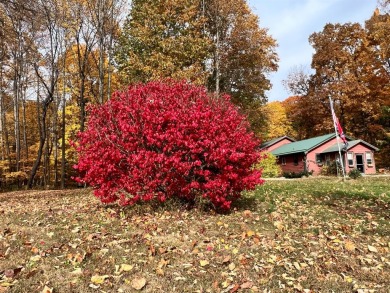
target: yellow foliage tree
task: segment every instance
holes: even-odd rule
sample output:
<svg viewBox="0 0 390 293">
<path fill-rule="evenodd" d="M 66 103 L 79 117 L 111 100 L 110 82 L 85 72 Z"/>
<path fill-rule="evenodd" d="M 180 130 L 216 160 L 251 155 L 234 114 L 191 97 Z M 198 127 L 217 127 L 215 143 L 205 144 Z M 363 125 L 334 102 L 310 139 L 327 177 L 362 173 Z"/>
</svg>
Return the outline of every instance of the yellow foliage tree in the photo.
<svg viewBox="0 0 390 293">
<path fill-rule="evenodd" d="M 265 130 L 261 135 L 264 140 L 268 140 L 282 136 L 287 135 L 293 135 L 293 129 L 291 123 L 287 117 L 285 108 L 282 103 L 278 101 L 274 101 L 266 104 L 262 109 L 266 117 L 267 126 Z"/>
</svg>

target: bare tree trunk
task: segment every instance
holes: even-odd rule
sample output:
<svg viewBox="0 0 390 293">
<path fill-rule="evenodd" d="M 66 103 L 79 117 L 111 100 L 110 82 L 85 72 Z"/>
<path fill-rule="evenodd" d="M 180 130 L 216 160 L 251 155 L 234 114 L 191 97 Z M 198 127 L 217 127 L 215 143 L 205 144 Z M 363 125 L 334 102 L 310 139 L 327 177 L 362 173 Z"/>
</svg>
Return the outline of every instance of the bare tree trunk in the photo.
<svg viewBox="0 0 390 293">
<path fill-rule="evenodd" d="M 49 185 L 50 183 L 49 172 L 49 163 L 48 161 L 49 147 L 48 143 L 49 139 L 47 136 L 47 133 L 46 133 L 44 145 L 43 150 L 43 176 L 44 186 L 45 190 Z M 47 130 L 47 127 L 46 128 Z"/>
<path fill-rule="evenodd" d="M 99 78 L 98 82 L 99 88 L 99 103 L 103 105 L 104 99 L 104 46 L 104 11 L 105 7 L 104 3 L 101 3 L 105 0 L 98 0 L 98 29 L 97 27 L 98 35 L 99 59 Z"/>
<path fill-rule="evenodd" d="M 53 154 L 54 164 L 53 168 L 54 174 L 54 187 L 57 187 L 58 185 L 58 159 L 58 143 L 57 145 L 58 139 L 57 130 L 58 124 L 57 126 L 58 112 L 58 104 L 56 101 L 53 106 L 54 106 L 53 117 L 53 129 L 52 133 L 53 141 Z M 57 100 L 58 102 L 58 98 L 57 96 Z"/>
<path fill-rule="evenodd" d="M 107 76 L 107 99 L 108 101 L 111 97 L 112 83 L 112 67 L 113 69 L 112 59 L 113 41 L 114 35 L 113 37 L 114 31 L 114 10 L 115 6 L 113 0 L 110 12 L 111 31 L 109 35 L 108 52 L 108 63 Z"/>
<path fill-rule="evenodd" d="M 2 57 L 4 56 L 1 56 L 0 65 L 0 140 L 1 156 L 1 160 L 4 161 L 5 159 L 5 149 L 3 137 L 4 130 L 6 127 L 6 125 L 4 125 L 3 114 L 4 109 L 3 108 L 3 61 Z"/>
<path fill-rule="evenodd" d="M 63 58 L 62 70 L 62 75 L 63 79 L 62 84 L 63 89 L 62 94 L 62 103 L 61 132 L 61 189 L 65 189 L 65 174 L 66 152 L 65 154 L 66 148 L 65 136 L 66 134 L 66 82 L 66 58 Z"/>
<path fill-rule="evenodd" d="M 6 158 L 3 158 L 8 160 L 8 163 L 10 168 L 12 163 L 11 161 L 10 152 L 11 154 L 10 148 L 9 135 L 6 121 L 6 117 L 5 113 L 4 104 L 3 95 L 0 96 L 1 100 L 0 101 L 1 105 L 1 109 L 0 116 L 1 114 L 0 120 L 1 118 L 2 131 L 0 135 L 1 135 L 2 139 L 2 146 L 4 147 L 5 153 L 5 157 Z M 3 138 L 3 134 L 4 136 L 4 141 Z"/>
<path fill-rule="evenodd" d="M 80 103 L 80 131 L 83 132 L 85 128 L 86 115 L 85 108 L 85 103 L 86 105 L 85 98 L 85 78 L 84 75 L 81 79 L 79 103 Z"/>
<path fill-rule="evenodd" d="M 28 151 L 27 130 L 26 113 L 26 97 L 27 85 L 25 85 L 23 92 L 22 107 L 22 111 L 23 129 L 23 143 L 24 147 L 25 163 L 28 159 L 29 154 Z M 27 81 L 26 82 L 27 84 Z"/>
<path fill-rule="evenodd" d="M 61 152 L 61 189 L 64 189 L 65 187 L 65 170 L 66 156 L 65 158 L 66 152 L 65 154 L 66 147 L 65 142 L 66 126 L 65 119 L 66 103 L 65 90 L 65 86 L 64 88 L 63 94 L 62 113 L 62 133 L 61 141 L 62 139 Z"/>
<path fill-rule="evenodd" d="M 1 152 L 2 160 L 8 159 L 9 167 L 11 167 L 10 146 L 9 139 L 8 130 L 6 122 L 6 111 L 4 105 L 4 98 L 3 79 L 3 59 L 1 59 L 0 70 L 0 126 Z"/>
<path fill-rule="evenodd" d="M 48 108 L 53 98 L 49 93 L 48 95 L 42 103 L 42 113 L 39 115 L 40 111 L 38 110 L 38 122 L 40 126 L 39 129 L 40 136 L 39 138 L 39 142 L 38 153 L 32 169 L 30 177 L 28 181 L 28 188 L 32 188 L 33 182 L 41 161 L 45 145 L 47 132 L 46 120 Z M 39 109 L 41 106 L 38 100 L 38 107 Z M 46 185 L 45 175 L 44 173 L 44 181 Z"/>
<path fill-rule="evenodd" d="M 3 138 L 3 112 L 3 96 L 1 90 L 0 92 L 0 127 L 0 139 L 1 157 L 1 161 L 4 161 L 5 159 L 4 143 Z"/>
<path fill-rule="evenodd" d="M 42 153 L 40 146 L 41 144 L 42 124 L 41 124 L 40 101 L 40 87 L 39 78 L 37 81 L 37 108 L 36 106 L 37 114 L 38 129 L 39 135 L 39 148 L 38 153 L 33 165 L 30 176 L 27 186 L 28 188 L 32 188 L 34 181 L 35 176 L 38 170 L 40 164 Z M 38 159 L 39 157 L 39 161 L 37 161 Z"/>
<path fill-rule="evenodd" d="M 80 82 L 80 93 L 79 97 L 80 117 L 80 131 L 83 132 L 85 127 L 85 122 L 86 118 L 85 107 L 86 103 L 85 98 L 85 93 L 86 73 L 87 63 L 88 57 L 90 52 L 87 45 L 85 47 L 85 52 L 81 52 L 81 45 L 79 37 L 76 37 L 77 46 L 78 66 Z"/>
<path fill-rule="evenodd" d="M 43 13 L 42 16 L 45 21 L 44 23 L 46 32 L 45 37 L 41 39 L 48 44 L 46 49 L 48 53 L 45 57 L 45 62 L 47 65 L 44 72 L 47 73 L 43 76 L 39 68 L 40 60 L 34 63 L 35 74 L 44 87 L 45 91 L 45 99 L 37 106 L 42 106 L 42 112 L 40 116 L 40 132 L 38 154 L 33 166 L 27 187 L 32 188 L 32 184 L 42 159 L 43 151 L 45 151 L 45 160 L 44 162 L 46 171 L 45 172 L 46 184 L 48 184 L 50 180 L 50 154 L 49 147 L 50 140 L 48 139 L 47 118 L 48 112 L 54 99 L 55 91 L 57 87 L 59 68 L 58 60 L 61 53 L 62 38 L 61 33 L 62 32 L 61 23 L 62 19 L 61 14 L 55 1 L 39 1 L 40 7 Z"/>
<path fill-rule="evenodd" d="M 21 147 L 20 124 L 20 102 L 22 94 L 22 85 L 23 63 L 23 43 L 22 22 L 19 18 L 18 23 L 17 31 L 18 45 L 16 53 L 15 65 L 14 82 L 14 121 L 15 141 L 16 167 L 16 171 L 20 171 Z"/>
<path fill-rule="evenodd" d="M 19 76 L 18 69 L 17 69 L 15 70 L 14 81 L 14 124 L 15 144 L 15 150 L 16 160 L 15 165 L 16 171 L 19 171 L 20 167 L 20 133 L 19 112 L 19 92 L 20 94 L 19 87 Z M 16 65 L 17 67 L 18 68 L 18 65 Z"/>
<path fill-rule="evenodd" d="M 215 87 L 216 95 L 219 96 L 220 90 L 220 60 L 219 47 L 220 43 L 219 36 L 219 24 L 217 23 L 216 41 L 215 56 L 215 64 L 216 78 L 216 82 Z"/>
</svg>

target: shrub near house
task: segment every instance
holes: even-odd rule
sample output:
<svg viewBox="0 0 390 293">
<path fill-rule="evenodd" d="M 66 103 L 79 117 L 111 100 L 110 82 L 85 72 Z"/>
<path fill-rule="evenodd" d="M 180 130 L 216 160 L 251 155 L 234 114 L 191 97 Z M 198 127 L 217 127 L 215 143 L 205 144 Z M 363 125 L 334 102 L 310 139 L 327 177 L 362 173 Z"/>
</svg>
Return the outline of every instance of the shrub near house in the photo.
<svg viewBox="0 0 390 293">
<path fill-rule="evenodd" d="M 88 129 L 79 135 L 78 145 L 79 161 L 75 167 L 80 173 L 79 181 L 86 182 L 94 188 L 95 195 L 105 203 L 117 201 L 123 205 L 155 199 L 163 201 L 170 197 L 178 197 L 192 202 L 199 197 L 207 198 L 217 209 L 228 210 L 232 201 L 239 198 L 241 190 L 249 190 L 263 182 L 260 178 L 261 172 L 252 168 L 253 164 L 259 161 L 259 154 L 256 148 L 258 144 L 245 119 L 232 104 L 227 96 L 218 99 L 210 96 L 203 87 L 198 87 L 183 83 L 154 83 L 132 86 L 127 91 L 115 93 L 112 99 L 104 105 L 91 107 Z"/>
<path fill-rule="evenodd" d="M 254 167 L 262 171 L 262 176 L 265 178 L 273 178 L 278 177 L 280 176 L 282 172 L 281 168 L 277 163 L 277 158 L 272 154 L 268 152 L 263 152 L 261 161 Z"/>
</svg>

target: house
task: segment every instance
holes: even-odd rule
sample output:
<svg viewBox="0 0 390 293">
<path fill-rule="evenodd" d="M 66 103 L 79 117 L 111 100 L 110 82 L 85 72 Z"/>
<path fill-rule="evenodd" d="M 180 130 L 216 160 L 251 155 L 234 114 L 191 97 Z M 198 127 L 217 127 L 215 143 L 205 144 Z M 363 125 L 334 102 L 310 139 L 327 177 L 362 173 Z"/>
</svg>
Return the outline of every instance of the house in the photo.
<svg viewBox="0 0 390 293">
<path fill-rule="evenodd" d="M 293 142 L 297 141 L 296 140 L 288 136 L 284 136 L 282 137 L 276 138 L 270 141 L 263 143 L 260 147 L 261 150 L 270 152 L 279 147 L 286 144 Z"/>
<path fill-rule="evenodd" d="M 325 135 L 299 141 L 290 140 L 288 143 L 285 136 L 278 139 L 274 139 L 272 143 L 264 143 L 262 149 L 270 152 L 278 158 L 278 164 L 280 164 L 283 172 L 292 172 L 313 171 L 313 175 L 319 175 L 323 166 L 329 165 L 333 161 L 339 161 L 339 150 L 335 133 Z M 348 144 L 346 150 L 342 151 L 342 157 L 346 173 L 353 169 L 358 169 L 361 173 L 368 174 L 376 174 L 374 152 L 379 149 L 362 140 L 355 140 L 347 136 Z M 344 146 L 340 139 L 340 147 Z"/>
</svg>

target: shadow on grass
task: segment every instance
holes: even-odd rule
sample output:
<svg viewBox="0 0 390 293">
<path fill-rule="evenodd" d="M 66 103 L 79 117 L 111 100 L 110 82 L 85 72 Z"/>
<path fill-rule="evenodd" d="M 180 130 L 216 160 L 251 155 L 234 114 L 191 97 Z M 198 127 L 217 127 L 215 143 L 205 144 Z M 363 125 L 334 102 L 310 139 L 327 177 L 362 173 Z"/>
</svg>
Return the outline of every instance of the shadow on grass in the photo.
<svg viewBox="0 0 390 293">
<path fill-rule="evenodd" d="M 257 198 L 254 196 L 245 195 L 232 204 L 232 209 L 241 210 L 246 210 L 255 211 L 259 201 L 261 201 L 261 199 Z"/>
<path fill-rule="evenodd" d="M 188 201 L 178 198 L 170 198 L 163 202 L 157 200 L 153 200 L 145 202 L 138 202 L 134 205 L 120 206 L 117 202 L 106 204 L 99 203 L 102 209 L 109 209 L 118 215 L 126 214 L 126 216 L 160 213 L 184 212 L 188 212 L 212 215 L 224 215 L 230 214 L 235 211 L 242 211 L 247 210 L 256 211 L 260 205 L 265 200 L 248 195 L 244 195 L 240 198 L 231 204 L 231 209 L 228 211 L 220 210 L 215 208 L 211 202 L 206 199 L 198 198 L 194 201 Z M 272 201 L 270 204 L 270 209 L 272 209 Z"/>
</svg>

